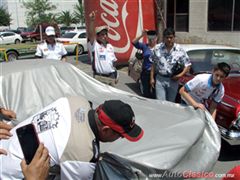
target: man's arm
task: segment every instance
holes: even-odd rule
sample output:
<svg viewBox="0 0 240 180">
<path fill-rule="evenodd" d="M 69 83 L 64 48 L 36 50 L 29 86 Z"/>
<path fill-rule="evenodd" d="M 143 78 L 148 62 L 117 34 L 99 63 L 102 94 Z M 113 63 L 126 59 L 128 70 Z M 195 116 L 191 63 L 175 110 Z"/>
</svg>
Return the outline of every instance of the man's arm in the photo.
<svg viewBox="0 0 240 180">
<path fill-rule="evenodd" d="M 191 66 L 188 66 L 184 68 L 182 72 L 172 77 L 172 79 L 177 80 L 183 76 L 188 72 L 189 72 Z"/>
<path fill-rule="evenodd" d="M 61 44 L 61 50 L 62 48 L 61 52 L 62 50 L 62 56 L 61 60 L 64 62 L 68 61 L 67 60 L 67 52 L 63 44 Z"/>
<path fill-rule="evenodd" d="M 37 58 L 42 58 L 43 57 L 41 47 L 40 49 L 40 45 L 37 45 L 35 56 Z"/>
<path fill-rule="evenodd" d="M 183 58 L 182 56 L 184 63 L 185 66 L 182 72 L 172 77 L 173 80 L 177 80 L 183 76 L 188 72 L 189 72 L 191 65 L 190 59 L 188 55 L 185 50 L 181 48 L 181 50 L 183 53 Z"/>
<path fill-rule="evenodd" d="M 8 117 L 9 118 L 16 119 L 16 113 L 14 111 L 5 109 L 5 108 L 0 107 L 0 113 L 3 114 L 3 115 Z"/>
<path fill-rule="evenodd" d="M 215 121 L 217 111 L 216 107 L 217 109 L 217 103 L 214 101 L 212 101 L 209 108 L 209 111 Z"/>
<path fill-rule="evenodd" d="M 137 43 L 140 39 L 146 35 L 147 35 L 147 30 L 143 30 L 141 35 L 137 37 L 132 40 L 132 44 L 133 44 Z"/>
<path fill-rule="evenodd" d="M 194 108 L 199 108 L 203 110 L 206 110 L 205 106 L 203 104 L 196 102 L 186 90 L 184 86 L 180 88 L 179 92 L 180 94 L 184 99 L 185 100 L 189 103 L 188 104 L 192 105 Z"/>
<path fill-rule="evenodd" d="M 96 36 L 95 29 L 95 25 L 96 11 L 92 11 L 89 15 L 90 20 L 89 24 L 89 28 L 88 37 L 91 44 L 93 44 L 94 40 L 95 42 Z"/>
<path fill-rule="evenodd" d="M 154 74 L 155 72 L 155 67 L 154 62 L 151 66 L 150 77 L 150 84 L 151 88 L 154 88 L 155 84 Z"/>
<path fill-rule="evenodd" d="M 13 127 L 1 121 L 0 122 L 0 140 L 3 139 L 9 139 L 12 135 L 10 132 L 10 131 L 12 128 Z M 7 155 L 7 151 L 3 149 L 0 148 L 0 155 L 2 154 Z"/>
<path fill-rule="evenodd" d="M 25 160 L 22 160 L 21 165 L 22 170 L 25 178 L 27 180 L 34 180 L 38 179 L 39 180 L 43 180 L 47 179 L 50 166 L 50 159 L 48 151 L 41 142 L 35 154 L 33 159 L 29 165 L 26 164 Z"/>
</svg>

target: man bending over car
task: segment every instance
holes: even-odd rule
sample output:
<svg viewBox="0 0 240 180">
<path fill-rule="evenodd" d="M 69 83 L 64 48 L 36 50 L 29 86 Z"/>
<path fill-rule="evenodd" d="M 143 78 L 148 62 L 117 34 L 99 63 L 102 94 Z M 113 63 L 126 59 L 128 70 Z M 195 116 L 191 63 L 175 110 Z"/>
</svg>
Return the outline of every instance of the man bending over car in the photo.
<svg viewBox="0 0 240 180">
<path fill-rule="evenodd" d="M 224 95 L 224 87 L 222 83 L 225 78 L 227 77 L 230 72 L 231 68 L 230 67 L 227 63 L 223 62 L 222 63 L 218 63 L 214 68 L 212 74 L 200 74 L 196 76 L 191 80 L 186 83 L 179 91 L 180 94 L 184 102 L 194 107 L 195 108 L 199 108 L 203 110 L 208 110 L 214 119 L 216 118 L 216 108 L 218 103 L 220 103 Z"/>
<path fill-rule="evenodd" d="M 91 109 L 90 104 L 84 97 L 75 97 L 61 98 L 49 105 L 39 112 L 19 124 L 10 131 L 13 135 L 10 139 L 1 141 L 2 146 L 7 152 L 7 156 L 0 156 L 0 162 L 8 162 L 1 165 L 1 179 L 24 179 L 20 165 L 21 160 L 24 158 L 21 148 L 16 135 L 16 129 L 25 125 L 32 123 L 36 130 L 40 142 L 48 149 L 50 158 L 50 165 L 52 166 L 56 165 L 60 167 L 60 172 L 61 179 L 92 179 L 95 168 L 95 164 L 98 160 L 99 154 L 99 141 L 104 142 L 112 142 L 122 137 L 124 137 L 131 141 L 138 141 L 143 135 L 143 131 L 135 122 L 135 116 L 131 106 L 119 100 L 112 100 L 106 101 L 95 109 Z"/>
</svg>

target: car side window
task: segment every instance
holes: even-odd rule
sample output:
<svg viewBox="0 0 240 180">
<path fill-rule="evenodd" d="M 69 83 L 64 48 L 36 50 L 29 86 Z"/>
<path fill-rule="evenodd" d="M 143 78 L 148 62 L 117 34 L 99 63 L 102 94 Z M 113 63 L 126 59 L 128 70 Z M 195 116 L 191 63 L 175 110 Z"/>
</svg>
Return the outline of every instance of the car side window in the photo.
<svg viewBox="0 0 240 180">
<path fill-rule="evenodd" d="M 211 71 L 212 66 L 211 61 L 211 57 L 212 51 L 210 50 L 191 50 L 193 51 L 188 51 L 187 53 L 189 56 L 190 60 L 192 64 L 190 71 L 190 73 L 195 74 L 200 72 L 204 72 Z"/>
<path fill-rule="evenodd" d="M 225 62 L 229 64 L 232 68 L 240 68 L 240 51 L 236 50 L 214 50 L 212 55 L 211 62 L 212 60 L 212 64 L 216 64 L 221 62 Z"/>
<path fill-rule="evenodd" d="M 82 33 L 77 37 L 80 38 L 86 38 L 86 33 Z"/>
<path fill-rule="evenodd" d="M 14 35 L 13 33 L 5 33 L 4 32 L 3 37 L 6 37 Z"/>
</svg>

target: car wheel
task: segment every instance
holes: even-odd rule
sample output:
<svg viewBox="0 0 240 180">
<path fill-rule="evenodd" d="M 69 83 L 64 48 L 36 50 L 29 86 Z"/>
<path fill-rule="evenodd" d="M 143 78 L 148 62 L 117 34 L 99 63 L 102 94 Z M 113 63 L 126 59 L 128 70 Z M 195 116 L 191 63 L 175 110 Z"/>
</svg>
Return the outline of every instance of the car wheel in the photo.
<svg viewBox="0 0 240 180">
<path fill-rule="evenodd" d="M 19 44 L 21 41 L 18 39 L 16 39 L 15 42 L 15 44 Z"/>
<path fill-rule="evenodd" d="M 75 55 L 77 52 L 77 48 L 78 50 L 78 55 L 80 55 L 84 53 L 84 47 L 82 45 L 78 45 L 78 49 L 76 45 L 75 51 Z"/>
<path fill-rule="evenodd" d="M 138 83 L 139 88 L 141 95 L 145 94 L 143 92 L 143 86 L 141 80 L 139 78 Z"/>
<path fill-rule="evenodd" d="M 17 53 L 13 51 L 9 51 L 8 53 L 7 51 L 7 55 L 8 61 L 14 61 L 18 59 L 18 54 Z"/>
</svg>

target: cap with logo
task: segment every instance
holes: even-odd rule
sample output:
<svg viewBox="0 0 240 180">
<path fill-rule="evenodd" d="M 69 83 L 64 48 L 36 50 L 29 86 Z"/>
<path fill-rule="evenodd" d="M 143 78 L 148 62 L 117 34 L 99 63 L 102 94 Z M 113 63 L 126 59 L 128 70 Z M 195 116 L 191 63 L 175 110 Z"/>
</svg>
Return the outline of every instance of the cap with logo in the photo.
<svg viewBox="0 0 240 180">
<path fill-rule="evenodd" d="M 105 101 L 104 104 L 100 105 L 96 110 L 98 115 L 99 120 L 105 125 L 109 126 L 112 129 L 117 132 L 130 141 L 137 141 L 142 138 L 144 132 L 141 128 L 141 127 L 136 124 L 135 123 L 135 116 L 131 106 L 119 100 L 108 100 L 110 101 Z"/>
<path fill-rule="evenodd" d="M 55 31 L 54 27 L 50 26 L 48 26 L 45 30 L 46 35 L 49 36 L 55 36 Z"/>
<path fill-rule="evenodd" d="M 108 29 L 108 26 L 104 25 L 103 26 L 99 26 L 95 28 L 96 35 L 97 33 L 98 35 L 101 31 L 105 30 L 108 31 L 109 27 Z"/>
</svg>

